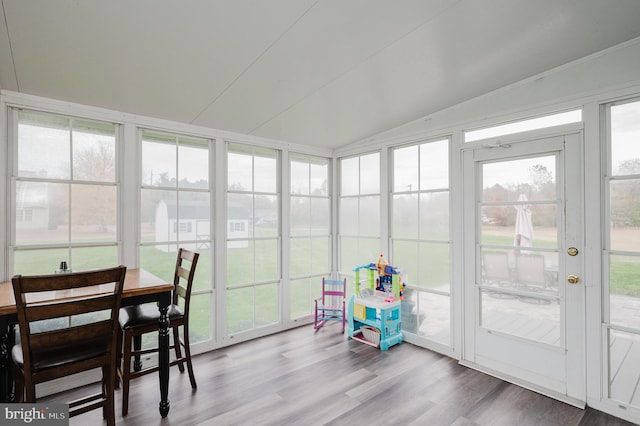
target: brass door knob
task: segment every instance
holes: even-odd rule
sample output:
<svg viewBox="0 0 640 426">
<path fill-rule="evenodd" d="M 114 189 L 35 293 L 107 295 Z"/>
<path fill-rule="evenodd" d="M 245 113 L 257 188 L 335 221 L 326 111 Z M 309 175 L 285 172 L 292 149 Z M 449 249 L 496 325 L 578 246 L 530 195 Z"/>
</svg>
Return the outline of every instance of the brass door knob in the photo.
<svg viewBox="0 0 640 426">
<path fill-rule="evenodd" d="M 579 278 L 578 276 L 574 274 L 569 274 L 567 278 L 568 283 L 573 284 L 575 284 L 579 282 Z"/>
</svg>

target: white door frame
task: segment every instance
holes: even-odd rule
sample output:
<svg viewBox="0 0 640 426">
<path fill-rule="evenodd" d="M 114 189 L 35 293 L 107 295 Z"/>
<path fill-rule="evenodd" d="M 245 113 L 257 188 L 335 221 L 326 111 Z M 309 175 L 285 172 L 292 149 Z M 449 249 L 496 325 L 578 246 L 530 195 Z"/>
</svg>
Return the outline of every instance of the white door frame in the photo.
<svg viewBox="0 0 640 426">
<path fill-rule="evenodd" d="M 477 162 L 487 159 L 506 159 L 523 155 L 559 151 L 565 173 L 558 173 L 558 185 L 564 196 L 566 211 L 564 217 L 569 218 L 558 224 L 559 232 L 562 237 L 559 246 L 559 263 L 564 266 L 559 271 L 584 277 L 584 180 L 583 171 L 582 132 L 559 136 L 564 141 L 558 150 L 556 138 L 537 139 L 533 137 L 520 142 L 513 142 L 514 149 L 510 150 L 511 145 L 504 145 L 501 149 L 499 143 L 492 143 L 472 149 L 465 150 L 462 155 L 463 171 L 463 230 L 464 239 L 463 250 L 464 278 L 463 282 L 464 305 L 463 348 L 460 363 L 557 399 L 583 408 L 586 400 L 585 293 L 584 279 L 575 285 L 565 285 L 562 296 L 565 301 L 564 317 L 561 321 L 569 320 L 565 335 L 563 348 L 567 348 L 565 366 L 566 391 L 561 392 L 536 384 L 524 377 L 496 370 L 479 361 L 476 356 L 476 330 L 478 314 L 477 290 L 475 285 L 476 273 L 476 241 L 478 233 L 476 197 Z M 572 174 L 576 181 L 571 184 L 575 189 L 567 191 L 563 176 Z M 578 247 L 580 256 L 568 256 L 566 251 L 568 247 Z M 559 276 L 559 281 L 565 282 L 566 276 Z"/>
</svg>

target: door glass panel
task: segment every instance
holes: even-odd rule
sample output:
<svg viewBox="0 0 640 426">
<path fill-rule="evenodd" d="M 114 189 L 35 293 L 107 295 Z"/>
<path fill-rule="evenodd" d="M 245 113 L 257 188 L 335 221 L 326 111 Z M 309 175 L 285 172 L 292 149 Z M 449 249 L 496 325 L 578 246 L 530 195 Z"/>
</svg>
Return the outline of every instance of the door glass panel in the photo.
<svg viewBox="0 0 640 426">
<path fill-rule="evenodd" d="M 480 288 L 479 299 L 480 325 L 485 328 L 552 345 L 560 345 L 562 308 L 558 281 L 559 263 L 558 241 L 559 199 L 557 188 L 557 155 L 541 156 L 481 164 L 482 187 L 478 212 L 480 234 L 478 284 Z"/>
<path fill-rule="evenodd" d="M 560 320 L 561 309 L 557 301 L 548 301 L 535 297 L 524 297 L 507 293 L 490 290 L 481 290 L 481 326 L 487 328 L 531 340 L 557 346 L 561 345 Z"/>
</svg>

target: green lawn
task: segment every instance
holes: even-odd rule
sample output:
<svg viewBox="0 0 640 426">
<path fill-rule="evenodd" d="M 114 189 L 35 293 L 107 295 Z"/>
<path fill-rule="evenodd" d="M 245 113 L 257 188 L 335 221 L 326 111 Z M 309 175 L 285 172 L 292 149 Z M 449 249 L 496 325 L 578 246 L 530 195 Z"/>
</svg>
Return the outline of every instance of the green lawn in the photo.
<svg viewBox="0 0 640 426">
<path fill-rule="evenodd" d="M 245 287 L 241 284 L 264 280 L 278 281 L 278 269 L 277 240 L 269 240 L 257 240 L 255 250 L 252 241 L 244 248 L 229 249 L 227 269 L 231 278 L 227 290 L 227 316 L 228 332 L 232 333 L 279 322 L 278 298 L 279 290 L 276 283 Z M 449 283 L 449 245 L 398 241 L 394 243 L 394 254 L 393 265 L 402 268 L 407 274 L 408 284 L 418 284 L 426 288 L 437 287 Z M 210 250 L 201 250 L 193 293 L 205 292 L 192 298 L 191 332 L 193 342 L 210 338 L 209 319 L 212 309 L 210 305 Z M 320 275 L 328 273 L 328 246 L 326 238 L 317 238 L 310 245 L 306 239 L 292 240 L 292 276 Z M 640 258 L 629 256 L 612 256 L 610 263 L 610 293 L 640 298 Z M 52 273 L 63 260 L 69 261 L 69 251 L 65 249 L 21 250 L 15 252 L 15 273 L 41 274 Z M 117 246 L 72 249 L 72 269 L 77 271 L 114 266 L 117 262 Z M 158 250 L 155 246 L 141 246 L 140 251 L 141 267 L 168 281 L 172 282 L 176 252 Z M 319 285 L 320 278 L 292 281 L 291 299 L 292 315 L 299 316 L 310 313 L 314 287 Z M 510 236 L 486 233 L 483 237 L 483 244 L 511 246 L 514 240 Z M 536 240 L 533 247 L 553 248 L 556 242 L 547 240 Z"/>
</svg>

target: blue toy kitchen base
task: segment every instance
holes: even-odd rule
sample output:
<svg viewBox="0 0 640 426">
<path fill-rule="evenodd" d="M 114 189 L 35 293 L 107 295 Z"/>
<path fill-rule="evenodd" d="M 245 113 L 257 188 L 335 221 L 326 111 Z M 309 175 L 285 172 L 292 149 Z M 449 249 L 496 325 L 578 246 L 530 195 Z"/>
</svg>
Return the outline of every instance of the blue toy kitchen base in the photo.
<svg viewBox="0 0 640 426">
<path fill-rule="evenodd" d="M 385 298 L 378 295 L 374 295 L 369 297 L 357 297 L 353 296 L 350 298 L 348 310 L 348 336 L 353 339 L 357 340 L 369 345 L 378 347 L 382 350 L 386 350 L 391 346 L 402 342 L 401 318 L 400 313 L 401 301 L 385 302 Z M 375 338 L 368 338 L 363 331 L 368 331 L 372 329 L 376 329 Z"/>
</svg>

